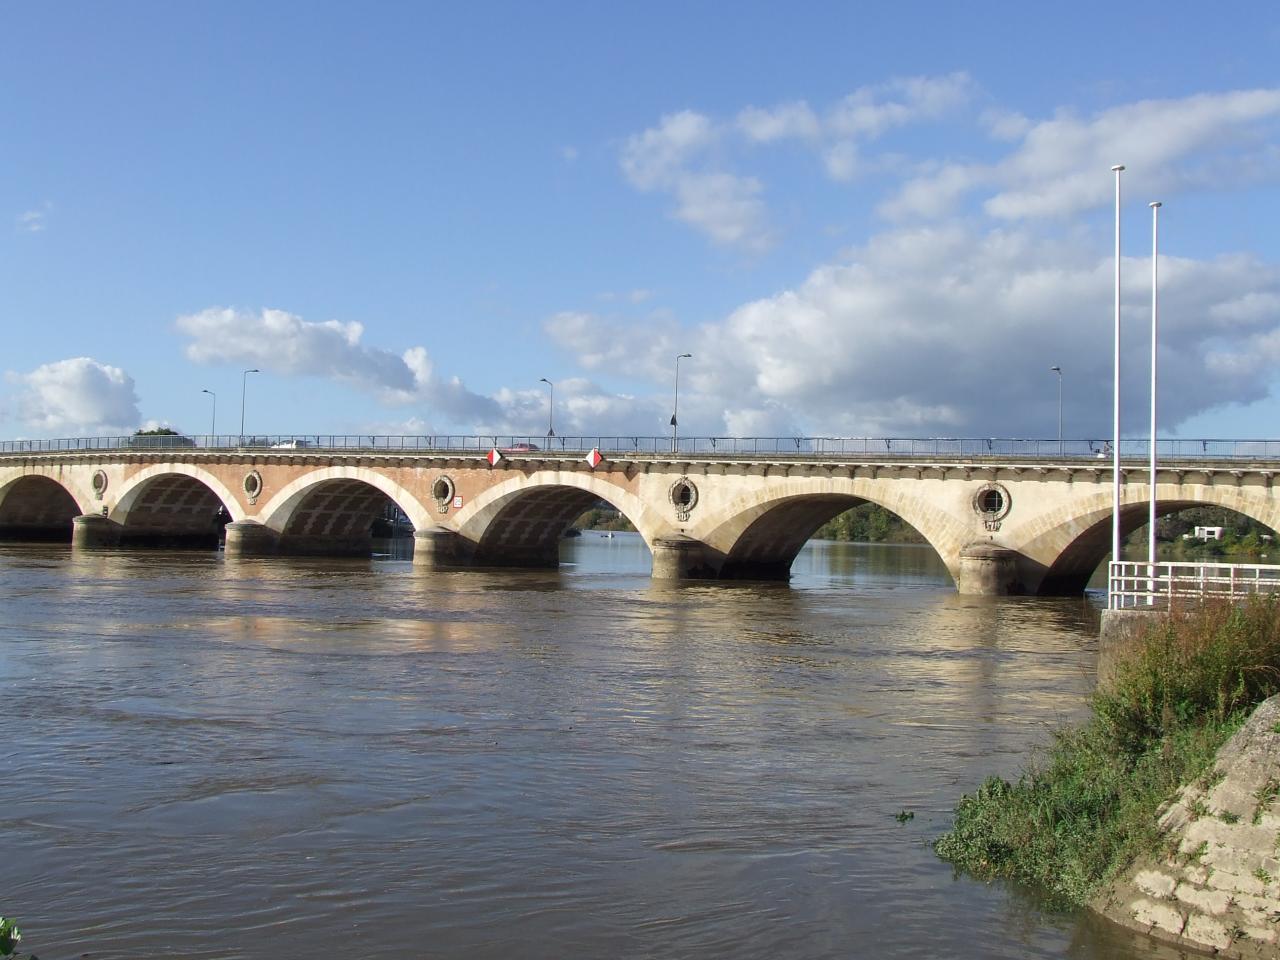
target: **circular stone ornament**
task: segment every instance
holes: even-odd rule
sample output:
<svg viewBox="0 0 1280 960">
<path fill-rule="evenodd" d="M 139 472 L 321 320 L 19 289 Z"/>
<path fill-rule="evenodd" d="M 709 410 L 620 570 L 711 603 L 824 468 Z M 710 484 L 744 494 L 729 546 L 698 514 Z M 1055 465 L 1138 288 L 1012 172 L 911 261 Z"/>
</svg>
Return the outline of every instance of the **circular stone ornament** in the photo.
<svg viewBox="0 0 1280 960">
<path fill-rule="evenodd" d="M 696 485 L 686 476 L 674 482 L 669 489 L 668 496 L 670 501 L 675 508 L 678 519 L 687 520 L 691 512 L 697 504 L 699 495 Z"/>
<path fill-rule="evenodd" d="M 92 475 L 91 482 L 91 486 L 96 498 L 101 500 L 108 486 L 108 478 L 106 473 L 102 470 L 98 470 Z"/>
<path fill-rule="evenodd" d="M 252 505 L 255 504 L 263 489 L 263 482 L 261 474 L 257 470 L 253 470 L 246 474 L 242 482 L 243 489 L 248 498 L 248 502 Z"/>
<path fill-rule="evenodd" d="M 441 513 L 447 512 L 450 504 L 455 495 L 456 488 L 452 479 L 446 475 L 441 475 L 433 483 L 431 489 L 431 496 L 436 502 Z"/>
<path fill-rule="evenodd" d="M 1012 500 L 1008 490 L 1002 484 L 991 482 L 983 485 L 975 492 L 972 503 L 974 511 L 988 523 L 997 523 L 1007 516 L 1011 508 Z"/>
</svg>

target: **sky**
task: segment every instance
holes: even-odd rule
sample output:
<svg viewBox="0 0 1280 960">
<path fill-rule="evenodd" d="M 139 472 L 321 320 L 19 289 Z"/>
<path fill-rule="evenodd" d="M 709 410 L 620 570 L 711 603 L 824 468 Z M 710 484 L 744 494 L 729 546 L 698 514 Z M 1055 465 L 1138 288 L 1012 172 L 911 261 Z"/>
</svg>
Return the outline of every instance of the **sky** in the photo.
<svg viewBox="0 0 1280 960">
<path fill-rule="evenodd" d="M 1066 438 L 1111 435 L 1114 164 L 1122 163 L 1123 434 L 1148 431 L 1153 201 L 1159 200 L 1160 433 L 1179 437 L 1280 438 L 1280 12 L 1273 3 L 986 4 L 566 3 L 0 3 L 0 438 L 111 436 L 162 425 L 190 434 L 270 434 L 501 434 L 583 436 L 657 436 L 669 431 L 679 354 L 679 432 L 688 436 L 1056 437 L 1059 366 Z"/>
</svg>

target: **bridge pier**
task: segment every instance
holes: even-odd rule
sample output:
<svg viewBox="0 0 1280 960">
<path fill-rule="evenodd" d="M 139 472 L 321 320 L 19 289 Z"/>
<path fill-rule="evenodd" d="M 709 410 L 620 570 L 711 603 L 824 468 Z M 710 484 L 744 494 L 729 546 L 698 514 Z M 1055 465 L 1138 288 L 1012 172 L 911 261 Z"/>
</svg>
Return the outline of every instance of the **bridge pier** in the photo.
<svg viewBox="0 0 1280 960">
<path fill-rule="evenodd" d="M 1019 580 L 1018 569 L 1020 556 L 1016 551 L 990 543 L 977 542 L 968 545 L 961 549 L 959 556 L 957 587 L 959 594 L 987 596 L 1002 596 L 1025 593 L 1025 585 Z"/>
<path fill-rule="evenodd" d="M 652 579 L 712 579 L 716 575 L 707 562 L 705 545 L 699 541 L 683 535 L 656 538 L 650 545 L 652 557 Z"/>
<path fill-rule="evenodd" d="M 457 564 L 459 557 L 458 534 L 437 526 L 414 530 L 413 564 L 417 567 L 429 569 Z"/>
<path fill-rule="evenodd" d="M 245 520 L 229 522 L 225 527 L 225 539 L 224 554 L 228 557 L 251 557 L 273 555 L 276 551 L 279 537 L 274 530 L 258 522 Z"/>
<path fill-rule="evenodd" d="M 122 525 L 104 516 L 96 514 L 88 514 L 73 517 L 72 522 L 72 548 L 109 548 L 119 545 L 123 529 Z"/>
</svg>

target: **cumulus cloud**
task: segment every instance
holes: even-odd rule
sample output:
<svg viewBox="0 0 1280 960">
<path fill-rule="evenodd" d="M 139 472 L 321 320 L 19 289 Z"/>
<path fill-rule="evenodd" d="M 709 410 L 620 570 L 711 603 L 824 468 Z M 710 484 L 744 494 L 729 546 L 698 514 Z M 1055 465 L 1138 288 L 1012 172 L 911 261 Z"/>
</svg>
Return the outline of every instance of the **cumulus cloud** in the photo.
<svg viewBox="0 0 1280 960">
<path fill-rule="evenodd" d="M 680 333 L 669 317 L 661 313 L 650 314 L 641 321 L 610 318 L 586 311 L 562 311 L 547 319 L 543 329 L 558 345 L 572 353 L 579 364 L 589 370 L 621 369 L 637 376 L 655 378 L 664 375 L 671 358 L 683 349 L 676 349 Z"/>
<path fill-rule="evenodd" d="M 1244 176 L 1255 179 L 1280 177 L 1280 154 L 1273 145 L 1276 121 L 1280 116 L 1280 89 L 1260 89 L 1137 102 L 1109 108 L 1084 119 L 1066 110 L 1051 119 L 1035 122 L 1013 115 L 988 113 L 986 123 L 993 135 L 1017 144 L 1008 156 L 992 164 L 949 164 L 907 182 L 880 210 L 890 217 L 937 216 L 946 212 L 970 189 L 989 184 L 995 190 L 982 202 L 985 214 L 1003 221 L 1070 216 L 1112 202 L 1112 183 L 1105 173 L 1115 163 L 1125 163 L 1130 187 L 1157 196 L 1222 180 L 1234 184 Z M 1236 171 L 1228 178 L 1221 177 L 1224 167 Z"/>
<path fill-rule="evenodd" d="M 657 126 L 630 137 L 624 145 L 621 158 L 622 169 L 632 184 L 639 189 L 646 190 L 669 186 L 678 181 L 690 159 L 715 142 L 718 136 L 709 118 L 694 111 L 687 110 L 663 116 Z"/>
<path fill-rule="evenodd" d="M 747 107 L 740 112 L 737 118 L 737 126 L 750 140 L 765 143 L 788 138 L 815 138 L 821 133 L 821 121 L 805 101 L 797 101 L 768 108 Z"/>
<path fill-rule="evenodd" d="M 668 193 L 677 203 L 671 215 L 700 231 L 717 245 L 756 254 L 767 251 L 775 242 L 763 198 L 766 187 L 758 177 L 726 170 L 725 156 L 744 144 L 765 145 L 791 140 L 802 141 L 819 156 L 827 175 L 835 181 L 848 181 L 879 164 L 865 162 L 859 146 L 898 127 L 943 116 L 967 103 L 976 87 L 965 72 L 938 77 L 908 77 L 857 89 L 821 113 L 801 99 L 766 107 L 746 106 L 731 121 L 718 121 L 690 109 L 662 116 L 657 126 L 627 138 L 620 153 L 620 166 L 627 180 L 639 191 Z"/>
<path fill-rule="evenodd" d="M 670 414 L 669 403 L 655 397 L 643 397 L 609 391 L 587 378 L 563 378 L 555 383 L 554 429 L 558 437 L 647 437 L 662 433 Z M 494 399 L 501 411 L 500 416 L 479 426 L 480 433 L 543 436 L 548 428 L 549 391 L 544 387 L 516 390 L 505 388 L 496 393 Z"/>
<path fill-rule="evenodd" d="M 9 372 L 5 378 L 18 389 L 17 416 L 34 430 L 48 434 L 65 433 L 83 434 L 122 433 L 131 431 L 141 420 L 134 380 L 122 369 L 85 356 L 47 363 L 28 373 Z"/>
<path fill-rule="evenodd" d="M 630 324 L 589 314 L 562 315 L 557 338 L 586 364 L 635 363 L 658 383 L 670 373 L 670 349 L 677 343 L 697 358 L 682 368 L 681 423 L 701 432 L 740 435 L 964 436 L 968 434 L 1051 437 L 1056 429 L 1056 381 L 1049 366 L 1065 369 L 1065 421 L 1069 435 L 1102 437 L 1109 432 L 1111 367 L 1110 340 L 1112 264 L 1105 244 L 1081 235 L 1053 239 L 1028 230 L 980 229 L 953 223 L 946 226 L 889 231 L 835 262 L 820 266 L 796 287 L 740 306 L 722 320 L 680 333 L 648 356 Z M 1227 400 L 1246 403 L 1266 396 L 1280 353 L 1280 268 L 1238 254 L 1206 260 L 1162 257 L 1162 362 L 1167 384 L 1179 384 L 1162 401 L 1163 417 L 1170 426 Z M 1131 359 L 1129 410 L 1144 410 L 1150 263 L 1135 259 L 1125 264 L 1126 348 Z"/>
<path fill-rule="evenodd" d="M 883 84 L 862 87 L 845 97 L 828 111 L 825 124 L 828 131 L 836 137 L 867 139 L 879 137 L 892 128 L 927 119 L 935 119 L 965 104 L 974 93 L 974 85 L 967 73 L 958 72 L 940 77 L 920 76 L 894 79 Z"/>
<path fill-rule="evenodd" d="M 177 318 L 177 328 L 192 339 L 185 351 L 189 359 L 200 364 L 237 363 L 289 376 L 317 376 L 375 393 L 386 403 L 426 402 L 452 416 L 470 419 L 491 415 L 494 408 L 490 399 L 469 391 L 459 379 L 438 377 L 426 348 L 412 347 L 399 354 L 362 344 L 363 326 L 353 321 L 312 322 L 282 310 L 266 309 L 255 311 L 216 307 Z"/>
<path fill-rule="evenodd" d="M 760 198 L 762 186 L 756 178 L 739 176 L 717 168 L 705 155 L 721 138 L 721 133 L 705 115 L 687 110 L 662 117 L 658 126 L 630 137 L 624 145 L 620 162 L 624 173 L 633 186 L 642 191 L 659 191 L 670 195 L 677 201 L 672 216 L 703 232 L 716 244 L 749 252 L 759 252 L 769 247 L 772 239 L 765 223 L 764 206 Z"/>
</svg>

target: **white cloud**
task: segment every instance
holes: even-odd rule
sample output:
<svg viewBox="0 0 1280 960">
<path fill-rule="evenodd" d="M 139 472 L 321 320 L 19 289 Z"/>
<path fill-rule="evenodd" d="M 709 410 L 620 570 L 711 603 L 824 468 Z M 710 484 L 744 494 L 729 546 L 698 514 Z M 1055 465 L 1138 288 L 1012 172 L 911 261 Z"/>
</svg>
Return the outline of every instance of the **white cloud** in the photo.
<svg viewBox="0 0 1280 960">
<path fill-rule="evenodd" d="M 1084 120 L 1065 110 L 1050 120 L 1032 122 L 1018 115 L 989 111 L 982 120 L 994 136 L 1017 143 L 1010 155 L 990 164 L 950 163 L 906 182 L 897 195 L 881 205 L 881 213 L 892 218 L 943 216 L 965 195 L 976 188 L 991 185 L 994 192 L 983 200 L 983 211 L 999 221 L 1068 216 L 1112 203 L 1114 187 L 1108 168 L 1117 163 L 1126 164 L 1125 190 L 1143 195 L 1162 196 L 1188 188 L 1280 177 L 1280 153 L 1272 143 L 1275 119 L 1280 117 L 1280 88 L 1197 95 L 1179 99 L 1144 101 L 1112 107 Z"/>
<path fill-rule="evenodd" d="M 660 434 L 670 412 L 662 401 L 654 397 L 642 398 L 607 391 L 586 378 L 563 378 L 555 383 L 554 429 L 558 437 L 649 436 Z M 504 388 L 496 393 L 494 398 L 502 415 L 479 426 L 479 432 L 539 437 L 544 435 L 548 427 L 549 392 L 544 387 L 518 390 Z"/>
<path fill-rule="evenodd" d="M 676 203 L 672 216 L 702 232 L 718 245 L 755 253 L 766 249 L 772 241 L 765 223 L 764 206 L 760 198 L 763 186 L 754 178 L 740 176 L 717 169 L 703 154 L 722 138 L 707 116 L 687 110 L 662 117 L 658 126 L 629 138 L 623 149 L 620 165 L 631 184 L 642 191 L 659 191 L 671 195 Z"/>
<path fill-rule="evenodd" d="M 879 212 L 890 219 L 897 220 L 913 217 L 936 219 L 950 214 L 961 199 L 970 191 L 990 178 L 990 169 L 977 165 L 947 164 L 929 176 L 914 178 L 906 182 L 897 194 L 880 205 Z"/>
<path fill-rule="evenodd" d="M 411 347 L 401 354 L 362 345 L 362 324 L 336 321 L 310 322 L 286 311 L 271 309 L 252 311 L 215 307 L 177 318 L 176 326 L 193 340 L 184 350 L 190 360 L 200 364 L 236 363 L 287 376 L 316 376 L 377 393 L 387 403 L 429 402 L 455 417 L 474 418 L 490 415 L 493 401 L 468 391 L 459 379 L 437 377 L 425 347 Z"/>
<path fill-rule="evenodd" d="M 849 181 L 855 178 L 859 171 L 859 154 L 857 144 L 850 140 L 844 140 L 834 144 L 827 149 L 823 158 L 827 173 L 830 178 L 837 181 Z"/>
<path fill-rule="evenodd" d="M 862 87 L 845 97 L 827 113 L 825 126 L 830 133 L 839 137 L 867 139 L 879 137 L 892 128 L 927 119 L 937 118 L 967 103 L 973 94 L 974 85 L 967 73 L 959 72 L 940 77 L 915 77 L 895 79 L 881 85 Z"/>
<path fill-rule="evenodd" d="M 34 429 L 47 434 L 67 433 L 84 434 L 123 433 L 131 431 L 141 420 L 134 381 L 123 369 L 86 357 L 79 357 L 45 364 L 28 373 L 8 373 L 5 378 L 20 391 L 16 402 L 18 418 Z"/>
<path fill-rule="evenodd" d="M 771 109 L 748 107 L 739 112 L 736 123 L 739 129 L 751 140 L 763 143 L 790 138 L 816 138 L 821 132 L 821 122 L 806 102 L 796 101 L 779 105 Z"/>
<path fill-rule="evenodd" d="M 715 243 L 752 252 L 763 252 L 772 244 L 772 238 L 764 223 L 765 215 L 764 205 L 760 197 L 763 188 L 758 180 L 724 173 L 687 174 L 677 182 L 676 193 L 678 204 L 674 216 L 707 234 Z"/>
<path fill-rule="evenodd" d="M 575 146 L 567 145 L 560 148 L 560 155 L 563 160 L 568 163 L 574 163 L 579 157 L 579 151 Z"/>
<path fill-rule="evenodd" d="M 662 116 L 657 126 L 627 138 L 620 153 L 620 166 L 629 183 L 638 190 L 670 194 L 677 203 L 672 216 L 705 234 L 714 244 L 751 253 L 762 253 L 775 243 L 763 198 L 765 185 L 756 177 L 727 171 L 724 156 L 745 144 L 767 145 L 789 140 L 801 140 L 820 157 L 827 175 L 835 181 L 850 181 L 868 169 L 879 169 L 880 162 L 863 160 L 860 144 L 879 137 L 894 128 L 941 117 L 965 105 L 974 94 L 974 83 L 964 72 L 938 77 L 909 77 L 857 89 L 820 116 L 805 100 L 789 101 L 770 107 L 746 106 L 732 121 L 720 122 L 691 109 Z"/>
<path fill-rule="evenodd" d="M 1257 121 L 1280 116 L 1280 89 L 1198 95 L 1176 100 L 1147 101 L 1111 108 L 1086 121 L 1067 114 L 1033 125 L 1017 151 L 1000 164 L 999 175 L 1007 187 L 986 202 L 987 213 L 1002 219 L 1069 214 L 1109 203 L 1112 197 L 1112 183 L 1105 173 L 1112 164 L 1124 163 L 1149 191 L 1164 192 L 1197 180 L 1195 165 L 1182 165 L 1188 158 L 1248 143 Z"/>
<path fill-rule="evenodd" d="M 659 389 L 671 372 L 671 355 L 685 349 L 697 358 L 682 367 L 681 431 L 737 435 L 988 436 L 1050 437 L 1056 429 L 1056 383 L 1048 367 L 1064 367 L 1065 424 L 1070 437 L 1101 437 L 1109 433 L 1111 365 L 1110 342 L 1112 266 L 1106 242 L 1078 234 L 1058 240 L 1027 230 L 989 230 L 953 225 L 886 232 L 841 260 L 819 267 L 799 286 L 741 306 L 720 321 L 682 332 L 669 327 L 656 350 L 647 342 L 653 331 L 590 314 L 560 314 L 547 328 L 586 365 L 605 370 L 621 365 L 646 375 Z M 1162 257 L 1162 381 L 1168 389 L 1162 413 L 1169 427 L 1229 400 L 1246 403 L 1265 397 L 1280 356 L 1280 268 L 1238 254 L 1208 260 Z M 1130 357 L 1127 410 L 1144 411 L 1150 264 L 1136 259 L 1125 264 L 1126 355 Z"/>
<path fill-rule="evenodd" d="M 680 179 L 689 160 L 716 141 L 717 136 L 708 117 L 693 111 L 687 110 L 663 116 L 658 126 L 630 137 L 624 146 L 621 161 L 622 169 L 632 184 L 642 190 L 669 188 Z"/>
<path fill-rule="evenodd" d="M 993 138 L 1006 141 L 1014 141 L 1022 139 L 1032 126 L 1030 119 L 1017 112 L 993 108 L 984 112 L 980 119 L 982 124 Z"/>
<path fill-rule="evenodd" d="M 656 377 L 664 375 L 669 358 L 677 354 L 678 331 L 670 319 L 660 313 L 650 315 L 642 320 L 612 320 L 593 313 L 578 311 L 564 311 L 551 316 L 544 324 L 545 331 L 558 345 L 574 354 L 576 361 L 588 370 L 622 369 L 635 376 Z"/>
<path fill-rule="evenodd" d="M 43 232 L 47 225 L 47 218 L 50 208 L 50 204 L 45 204 L 42 208 L 26 211 L 17 215 L 15 219 L 15 228 L 18 232 L 29 233 L 36 233 Z"/>
</svg>

